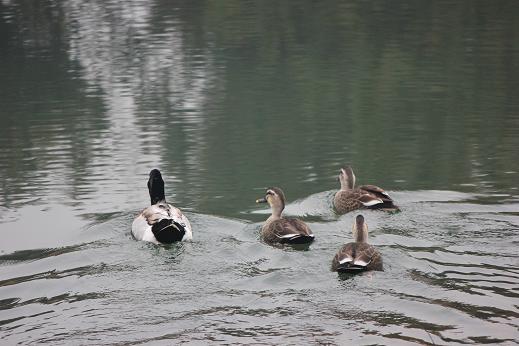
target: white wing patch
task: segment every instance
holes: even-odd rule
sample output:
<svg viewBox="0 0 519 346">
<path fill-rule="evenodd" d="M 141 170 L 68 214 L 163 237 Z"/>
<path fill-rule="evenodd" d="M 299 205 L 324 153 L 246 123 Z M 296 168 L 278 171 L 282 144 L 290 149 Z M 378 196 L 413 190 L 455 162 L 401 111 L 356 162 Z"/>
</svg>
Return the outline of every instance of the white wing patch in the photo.
<svg viewBox="0 0 519 346">
<path fill-rule="evenodd" d="M 371 260 L 368 262 L 367 262 L 360 260 L 355 260 L 353 263 L 353 264 L 361 266 L 367 266 L 371 261 Z"/>
<path fill-rule="evenodd" d="M 300 235 L 298 234 L 284 234 L 286 235 L 278 236 L 280 238 L 292 238 Z"/>
<path fill-rule="evenodd" d="M 374 199 L 372 200 L 371 200 L 367 202 L 362 202 L 361 200 L 361 203 L 365 206 L 371 206 L 383 203 L 383 201 L 379 199 Z"/>
<path fill-rule="evenodd" d="M 349 257 L 344 258 L 339 261 L 339 264 L 342 264 L 352 262 L 353 260 L 352 258 L 348 256 Z"/>
</svg>

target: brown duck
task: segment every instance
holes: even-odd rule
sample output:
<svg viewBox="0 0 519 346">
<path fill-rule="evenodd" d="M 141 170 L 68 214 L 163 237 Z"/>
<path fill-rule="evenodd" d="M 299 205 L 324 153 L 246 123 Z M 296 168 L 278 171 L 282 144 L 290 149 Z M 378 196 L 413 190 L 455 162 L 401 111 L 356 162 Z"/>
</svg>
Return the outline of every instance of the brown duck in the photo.
<svg viewBox="0 0 519 346">
<path fill-rule="evenodd" d="M 285 218 L 281 216 L 283 210 L 285 206 L 285 197 L 283 192 L 280 188 L 272 187 L 266 190 L 265 197 L 256 200 L 256 203 L 267 203 L 270 205 L 272 212 L 271 216 L 267 219 L 261 230 L 261 238 L 267 243 L 272 245 L 281 244 L 306 244 L 311 243 L 314 239 L 314 235 L 308 226 L 302 221 L 296 218 Z"/>
<path fill-rule="evenodd" d="M 355 242 L 351 242 L 344 245 L 338 252 L 333 259 L 332 264 L 332 271 L 347 272 L 353 273 L 368 270 L 383 271 L 383 264 L 381 255 L 374 246 L 367 244 L 368 232 L 368 228 L 363 216 L 362 215 L 358 215 L 352 229 Z"/>
<path fill-rule="evenodd" d="M 354 210 L 363 208 L 374 209 L 378 209 L 388 211 L 397 211 L 400 209 L 393 202 L 393 201 L 389 194 L 379 187 L 374 185 L 363 185 L 355 189 L 355 176 L 351 167 L 347 166 L 341 169 L 338 179 L 340 181 L 341 187 L 334 197 L 333 204 L 335 209 L 338 214 L 344 214 Z"/>
</svg>

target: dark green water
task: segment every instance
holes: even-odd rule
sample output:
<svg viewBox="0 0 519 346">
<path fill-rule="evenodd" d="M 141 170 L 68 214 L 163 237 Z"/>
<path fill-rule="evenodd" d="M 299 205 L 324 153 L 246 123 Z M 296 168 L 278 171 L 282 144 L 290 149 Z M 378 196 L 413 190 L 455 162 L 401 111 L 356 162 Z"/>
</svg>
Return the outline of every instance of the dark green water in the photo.
<svg viewBox="0 0 519 346">
<path fill-rule="evenodd" d="M 208 344 L 514 344 L 519 342 L 519 6 L 516 1 L 326 1 L 122 1 L 2 1 L 0 10 L 0 344 Z M 371 240 L 383 254 L 386 271 L 344 279 L 329 271 L 331 259 L 339 247 L 349 240 L 354 213 L 339 217 L 329 209 L 339 169 L 345 162 L 354 166 L 358 183 L 373 183 L 388 189 L 404 211 L 394 215 L 365 211 Z M 148 202 L 146 176 L 153 167 L 163 171 L 168 199 L 186 212 L 193 226 L 194 241 L 165 248 L 134 241 L 129 233 L 132 219 Z M 305 219 L 318 238 L 308 251 L 272 248 L 258 241 L 259 227 L 269 212 L 253 202 L 272 184 L 283 188 L 289 200 L 286 213 Z"/>
</svg>

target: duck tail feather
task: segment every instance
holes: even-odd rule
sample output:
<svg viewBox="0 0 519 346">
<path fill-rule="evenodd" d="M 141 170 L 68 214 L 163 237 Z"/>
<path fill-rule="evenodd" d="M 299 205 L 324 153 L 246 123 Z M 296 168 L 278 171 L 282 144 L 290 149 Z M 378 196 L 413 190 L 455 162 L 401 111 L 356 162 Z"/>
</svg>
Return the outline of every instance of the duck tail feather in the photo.
<svg viewBox="0 0 519 346">
<path fill-rule="evenodd" d="M 176 222 L 171 219 L 163 219 L 155 223 L 152 227 L 152 231 L 156 239 L 161 243 L 168 244 L 182 240 L 186 232 L 184 226 Z"/>
<path fill-rule="evenodd" d="M 366 270 L 367 268 L 368 267 L 361 265 L 353 264 L 350 262 L 346 262 L 348 263 L 341 264 L 337 267 L 337 271 L 339 272 L 348 273 L 354 273 Z"/>
</svg>

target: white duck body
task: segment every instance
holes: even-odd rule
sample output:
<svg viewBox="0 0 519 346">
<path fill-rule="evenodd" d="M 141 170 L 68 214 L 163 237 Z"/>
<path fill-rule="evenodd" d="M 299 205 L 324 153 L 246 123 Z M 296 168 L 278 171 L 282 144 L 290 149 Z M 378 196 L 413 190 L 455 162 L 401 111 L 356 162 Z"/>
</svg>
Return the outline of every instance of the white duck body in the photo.
<svg viewBox="0 0 519 346">
<path fill-rule="evenodd" d="M 152 242 L 156 244 L 162 244 L 157 239 L 153 231 L 153 226 L 164 220 L 171 220 L 172 222 L 166 228 L 170 227 L 173 232 L 179 233 L 177 237 L 181 237 L 180 241 L 192 240 L 192 231 L 190 223 L 186 216 L 177 208 L 165 202 L 160 202 L 156 204 L 148 207 L 142 211 L 132 224 L 132 234 L 135 239 L 139 240 Z"/>
<path fill-rule="evenodd" d="M 190 223 L 185 215 L 177 208 L 167 203 L 165 199 L 164 188 L 164 183 L 160 171 L 154 169 L 149 173 L 148 188 L 152 205 L 144 209 L 133 221 L 131 233 L 135 239 L 139 240 L 152 242 L 156 244 L 167 244 L 179 241 L 192 240 L 192 229 Z"/>
</svg>

